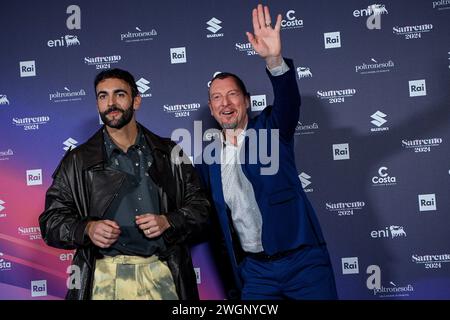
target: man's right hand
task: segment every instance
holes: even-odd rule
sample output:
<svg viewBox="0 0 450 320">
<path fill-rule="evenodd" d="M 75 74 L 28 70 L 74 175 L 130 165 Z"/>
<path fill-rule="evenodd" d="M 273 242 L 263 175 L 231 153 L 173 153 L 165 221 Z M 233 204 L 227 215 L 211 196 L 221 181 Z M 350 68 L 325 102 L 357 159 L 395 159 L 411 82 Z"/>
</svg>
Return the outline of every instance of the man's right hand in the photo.
<svg viewBox="0 0 450 320">
<path fill-rule="evenodd" d="M 86 232 L 92 242 L 95 245 L 101 248 L 108 248 L 117 240 L 119 236 L 121 231 L 119 225 L 115 221 L 107 220 L 101 220 L 97 221 L 89 221 L 86 227 Z"/>
</svg>

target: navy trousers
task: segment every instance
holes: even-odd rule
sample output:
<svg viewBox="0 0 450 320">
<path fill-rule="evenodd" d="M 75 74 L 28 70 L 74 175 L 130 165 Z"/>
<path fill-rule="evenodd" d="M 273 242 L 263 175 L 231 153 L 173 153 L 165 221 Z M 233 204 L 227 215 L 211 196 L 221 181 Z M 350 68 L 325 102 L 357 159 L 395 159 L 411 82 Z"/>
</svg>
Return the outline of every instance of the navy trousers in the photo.
<svg viewBox="0 0 450 320">
<path fill-rule="evenodd" d="M 274 260 L 260 259 L 256 257 L 248 256 L 243 260 L 239 267 L 241 277 L 243 281 L 243 289 L 241 295 L 242 300 L 271 300 L 290 299 L 301 300 L 303 299 L 314 300 L 337 299 L 337 294 L 334 275 L 329 256 L 326 246 L 306 246 L 284 257 Z"/>
</svg>

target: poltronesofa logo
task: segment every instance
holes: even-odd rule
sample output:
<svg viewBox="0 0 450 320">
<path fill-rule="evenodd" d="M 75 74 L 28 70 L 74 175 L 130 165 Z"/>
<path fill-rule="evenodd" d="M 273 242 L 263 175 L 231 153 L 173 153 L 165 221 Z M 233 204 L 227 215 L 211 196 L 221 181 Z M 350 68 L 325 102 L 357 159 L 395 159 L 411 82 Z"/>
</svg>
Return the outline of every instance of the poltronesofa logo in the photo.
<svg viewBox="0 0 450 320">
<path fill-rule="evenodd" d="M 300 121 L 298 121 L 295 131 L 295 135 L 314 134 L 319 128 L 319 127 L 318 123 L 315 122 L 311 124 L 305 124 Z"/>
<path fill-rule="evenodd" d="M 450 8 L 450 0 L 437 0 L 437 1 L 432 1 L 433 9 L 442 10 L 449 10 Z"/>
<path fill-rule="evenodd" d="M 159 33 L 154 29 L 146 31 L 141 31 L 143 30 L 139 27 L 135 27 L 136 31 L 123 33 L 120 34 L 121 41 L 128 43 L 136 42 L 147 41 L 153 40 L 155 36 Z"/>
<path fill-rule="evenodd" d="M 366 281 L 366 285 L 368 290 L 372 290 L 374 296 L 381 298 L 396 297 L 407 297 L 414 292 L 414 287 L 410 284 L 403 286 L 399 286 L 392 281 L 388 281 L 390 286 L 383 286 L 381 278 L 381 268 L 377 265 L 369 265 L 366 270 L 366 273 L 369 275 Z"/>
<path fill-rule="evenodd" d="M 67 87 L 65 87 L 60 91 L 58 90 L 54 92 L 49 94 L 49 100 L 55 103 L 66 102 L 81 101 L 82 97 L 86 96 L 86 93 L 84 89 L 75 90 L 71 90 Z"/>
<path fill-rule="evenodd" d="M 367 63 L 363 62 L 362 64 L 358 65 L 355 66 L 355 72 L 362 75 L 365 74 L 371 74 L 389 72 L 395 67 L 395 63 L 391 60 L 385 61 L 379 61 L 371 57 L 370 62 Z"/>
<path fill-rule="evenodd" d="M 9 157 L 14 155 L 14 153 L 12 149 L 7 149 L 9 150 L 0 150 L 0 161 L 7 160 L 9 160 Z"/>
</svg>

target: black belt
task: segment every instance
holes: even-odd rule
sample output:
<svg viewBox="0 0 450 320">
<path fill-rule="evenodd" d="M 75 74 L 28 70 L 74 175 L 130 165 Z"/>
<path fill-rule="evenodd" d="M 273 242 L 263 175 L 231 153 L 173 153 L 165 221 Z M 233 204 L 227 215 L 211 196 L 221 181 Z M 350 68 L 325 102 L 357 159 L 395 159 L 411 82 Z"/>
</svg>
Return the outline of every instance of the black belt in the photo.
<svg viewBox="0 0 450 320">
<path fill-rule="evenodd" d="M 274 261 L 283 258 L 300 250 L 304 248 L 306 246 L 302 245 L 298 247 L 293 249 L 278 252 L 272 255 L 270 255 L 264 252 L 259 252 L 255 253 L 245 252 L 246 257 L 250 257 L 260 261 Z"/>
</svg>

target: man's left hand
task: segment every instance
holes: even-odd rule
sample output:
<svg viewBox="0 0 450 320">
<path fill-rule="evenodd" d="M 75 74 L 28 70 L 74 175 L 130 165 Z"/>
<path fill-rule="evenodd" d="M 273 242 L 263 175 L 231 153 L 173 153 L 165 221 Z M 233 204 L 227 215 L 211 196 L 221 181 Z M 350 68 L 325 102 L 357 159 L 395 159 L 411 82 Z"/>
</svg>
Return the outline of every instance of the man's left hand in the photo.
<svg viewBox="0 0 450 320">
<path fill-rule="evenodd" d="M 138 226 L 144 233 L 147 238 L 154 238 L 159 236 L 166 230 L 170 227 L 167 218 L 163 215 L 157 215 L 149 213 L 145 214 L 136 216 L 136 223 Z"/>
<path fill-rule="evenodd" d="M 266 60 L 267 66 L 271 69 L 282 64 L 281 49 L 281 36 L 280 38 L 281 22 L 282 18 L 280 14 L 277 17 L 276 23 L 274 27 L 272 27 L 272 23 L 269 8 L 260 4 L 252 11 L 253 33 L 247 32 L 246 34 L 255 51 L 263 58 Z"/>
</svg>

